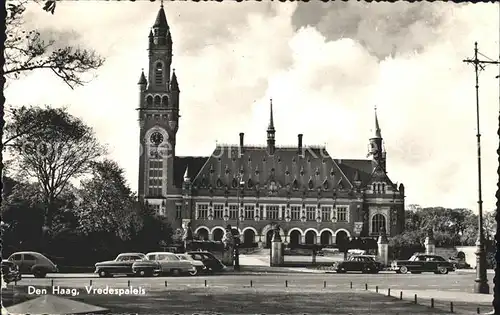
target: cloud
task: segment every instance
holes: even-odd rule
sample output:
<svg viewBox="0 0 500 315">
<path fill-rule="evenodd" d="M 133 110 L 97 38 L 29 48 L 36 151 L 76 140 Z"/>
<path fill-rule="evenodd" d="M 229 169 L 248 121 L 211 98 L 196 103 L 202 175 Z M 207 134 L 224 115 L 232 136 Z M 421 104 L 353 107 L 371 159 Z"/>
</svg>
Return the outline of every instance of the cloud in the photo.
<svg viewBox="0 0 500 315">
<path fill-rule="evenodd" d="M 296 145 L 296 135 L 303 132 L 305 145 L 327 143 L 329 153 L 337 158 L 365 158 L 369 139 L 373 133 L 373 108 L 376 104 L 387 150 L 389 174 L 393 181 L 405 183 L 408 203 L 476 208 L 477 182 L 474 76 L 472 67 L 461 62 L 465 58 L 472 57 L 474 41 L 478 41 L 481 52 L 495 59 L 498 52 L 498 8 L 490 4 L 459 5 L 448 3 L 376 3 L 366 4 L 350 2 L 288 4 L 173 2 L 165 6 L 174 41 L 174 66 L 180 82 L 181 118 L 176 151 L 181 155 L 208 155 L 213 151 L 215 141 L 237 143 L 239 132 L 244 132 L 246 143 L 264 144 L 269 114 L 269 98 L 273 98 L 277 143 Z M 156 15 L 158 4 L 145 2 L 61 2 L 54 17 L 36 7 L 30 8 L 30 26 L 62 32 L 72 30 L 79 34 L 78 43 L 94 48 L 108 59 L 96 79 L 87 86 L 71 91 L 49 73 L 40 72 L 12 84 L 6 97 L 12 104 L 33 103 L 49 103 L 55 106 L 68 105 L 72 113 L 81 117 L 95 128 L 100 140 L 111 145 L 112 155 L 126 171 L 129 182 L 136 189 L 139 145 L 130 139 L 138 139 L 137 105 L 138 93 L 137 82 L 141 68 L 147 68 L 147 35 Z M 494 208 L 498 112 L 498 82 L 494 79 L 497 70 L 491 65 L 481 75 L 481 110 L 483 161 L 483 195 L 485 210 Z"/>
</svg>

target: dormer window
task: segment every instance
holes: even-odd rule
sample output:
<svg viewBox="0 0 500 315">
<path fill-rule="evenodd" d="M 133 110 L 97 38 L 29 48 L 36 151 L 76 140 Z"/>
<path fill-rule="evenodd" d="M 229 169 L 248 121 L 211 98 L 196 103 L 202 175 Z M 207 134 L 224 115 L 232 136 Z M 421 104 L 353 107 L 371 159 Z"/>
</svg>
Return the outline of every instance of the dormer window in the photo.
<svg viewBox="0 0 500 315">
<path fill-rule="evenodd" d="M 310 179 L 308 183 L 308 187 L 311 191 L 312 190 L 314 186 L 313 183 L 312 179 Z"/>
<path fill-rule="evenodd" d="M 323 186 L 324 190 L 328 190 L 329 186 L 328 182 L 326 179 L 323 183 Z"/>
<path fill-rule="evenodd" d="M 248 188 L 252 188 L 253 186 L 253 182 L 250 178 L 249 180 L 248 178 L 247 185 Z"/>
<path fill-rule="evenodd" d="M 292 186 L 292 187 L 294 190 L 298 190 L 299 186 L 298 188 L 298 183 L 297 179 L 294 179 Z"/>
<path fill-rule="evenodd" d="M 216 184 L 218 188 L 222 187 L 223 185 L 223 183 L 221 179 L 219 178 L 218 177 Z"/>
<path fill-rule="evenodd" d="M 155 83 L 159 85 L 163 83 L 163 66 L 161 62 L 157 62 L 155 66 Z"/>
<path fill-rule="evenodd" d="M 235 188 L 238 186 L 238 182 L 235 177 L 234 179 L 233 177 L 232 183 L 232 187 Z"/>
</svg>

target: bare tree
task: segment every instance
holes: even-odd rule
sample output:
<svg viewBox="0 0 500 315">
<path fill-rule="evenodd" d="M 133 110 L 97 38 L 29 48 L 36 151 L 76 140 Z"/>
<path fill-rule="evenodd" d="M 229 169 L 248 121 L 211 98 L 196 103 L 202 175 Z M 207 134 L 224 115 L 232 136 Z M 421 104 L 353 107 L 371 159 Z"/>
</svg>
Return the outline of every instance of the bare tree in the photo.
<svg viewBox="0 0 500 315">
<path fill-rule="evenodd" d="M 36 179 L 40 185 L 45 207 L 44 220 L 44 227 L 48 229 L 52 228 L 55 201 L 70 181 L 88 173 L 90 169 L 91 162 L 105 154 L 106 149 L 99 144 L 91 127 L 87 126 L 83 121 L 69 114 L 65 108 L 60 109 L 33 107 L 23 112 L 24 114 L 17 117 L 21 121 L 15 121 L 13 125 L 20 124 L 27 116 L 36 119 L 42 117 L 41 121 L 32 122 L 38 129 L 36 133 L 18 134 L 9 147 L 13 157 L 14 163 L 22 177 Z"/>
<path fill-rule="evenodd" d="M 7 79 L 17 79 L 23 74 L 36 70 L 50 70 L 67 84 L 72 89 L 77 86 L 82 85 L 88 82 L 83 79 L 83 75 L 99 68 L 105 60 L 91 50 L 59 45 L 55 39 L 44 40 L 39 32 L 35 30 L 27 30 L 24 28 L 23 13 L 25 12 L 27 0 L 21 0 L 14 3 L 12 2 L 7 5 L 6 32 L 5 48 L 4 53 L 5 59 L 4 74 Z M 46 3 L 44 9 L 48 11 L 53 11 L 54 5 Z"/>
</svg>

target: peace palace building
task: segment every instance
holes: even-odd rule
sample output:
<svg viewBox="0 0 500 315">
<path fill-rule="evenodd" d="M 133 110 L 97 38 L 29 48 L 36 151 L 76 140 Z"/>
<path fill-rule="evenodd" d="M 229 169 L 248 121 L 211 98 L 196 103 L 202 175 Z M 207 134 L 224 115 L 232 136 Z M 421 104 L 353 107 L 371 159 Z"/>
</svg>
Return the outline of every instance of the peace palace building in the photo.
<svg viewBox="0 0 500 315">
<path fill-rule="evenodd" d="M 139 160 L 139 199 L 155 207 L 156 211 L 170 220 L 174 228 L 178 229 L 190 222 L 196 237 L 208 240 L 221 240 L 226 226 L 238 227 L 244 243 L 257 243 L 261 246 L 269 243 L 271 225 L 278 222 L 284 243 L 334 244 L 341 238 L 360 236 L 378 236 L 384 225 L 389 237 L 401 233 L 404 228 L 404 186 L 394 184 L 386 175 L 386 154 L 376 114 L 374 135 L 369 141 L 369 159 L 345 159 L 333 158 L 324 147 L 303 145 L 302 133 L 297 136 L 297 145 L 293 147 L 282 147 L 276 146 L 273 112 L 271 103 L 266 145 L 258 147 L 245 145 L 243 132 L 239 134 L 239 145 L 217 145 L 212 154 L 206 157 L 177 156 L 175 150 L 180 114 L 180 88 L 175 72 L 171 71 L 172 55 L 172 38 L 164 10 L 162 5 L 150 33 L 148 50 L 149 62 L 148 78 L 142 73 L 139 80 L 140 94 L 139 114 L 141 150 Z"/>
</svg>

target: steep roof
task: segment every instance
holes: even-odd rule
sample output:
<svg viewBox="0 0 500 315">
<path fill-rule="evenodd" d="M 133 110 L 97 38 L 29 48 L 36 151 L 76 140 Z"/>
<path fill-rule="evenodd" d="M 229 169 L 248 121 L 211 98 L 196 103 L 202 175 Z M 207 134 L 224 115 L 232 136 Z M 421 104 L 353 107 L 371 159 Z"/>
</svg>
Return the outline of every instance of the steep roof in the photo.
<svg viewBox="0 0 500 315">
<path fill-rule="evenodd" d="M 337 163 L 330 156 L 324 147 L 304 147 L 303 157 L 300 156 L 297 148 L 287 147 L 277 147 L 274 155 L 269 155 L 266 147 L 243 147 L 243 154 L 239 157 L 240 150 L 238 146 L 217 146 L 214 151 L 196 177 L 191 177 L 195 186 L 219 188 L 227 185 L 230 189 L 238 184 L 238 177 L 240 173 L 247 186 L 249 182 L 253 185 L 263 185 L 270 180 L 274 180 L 278 186 L 285 187 L 289 184 L 291 188 L 304 189 L 315 189 L 332 190 L 340 184 L 344 188 L 352 188 L 352 178 L 347 177 Z"/>
<path fill-rule="evenodd" d="M 162 5 L 159 10 L 154 24 L 153 27 L 156 27 L 162 29 L 168 29 L 169 27 L 167 22 L 166 15 L 164 10 L 163 5 Z"/>
</svg>

